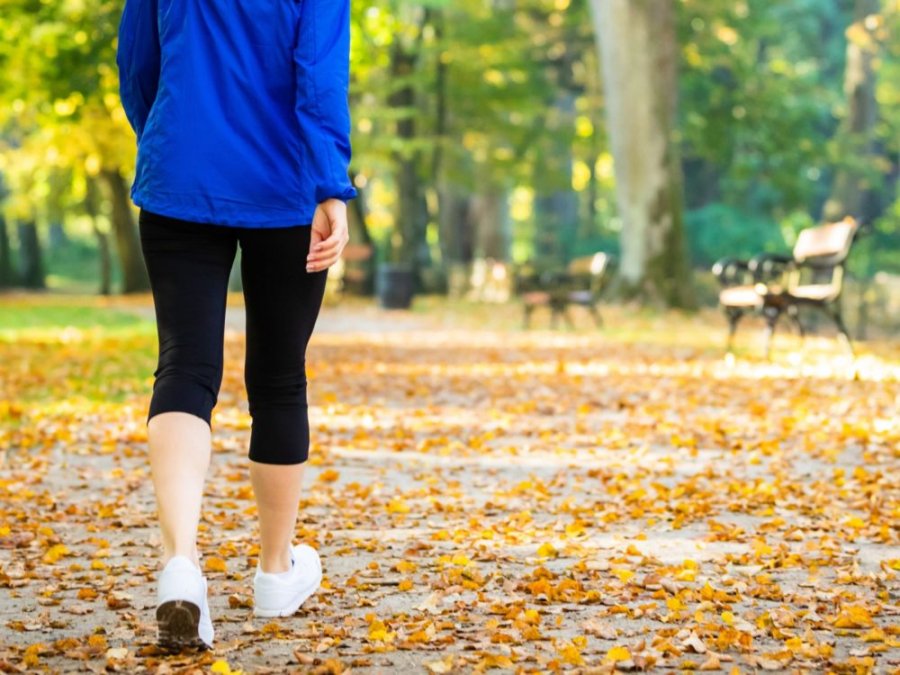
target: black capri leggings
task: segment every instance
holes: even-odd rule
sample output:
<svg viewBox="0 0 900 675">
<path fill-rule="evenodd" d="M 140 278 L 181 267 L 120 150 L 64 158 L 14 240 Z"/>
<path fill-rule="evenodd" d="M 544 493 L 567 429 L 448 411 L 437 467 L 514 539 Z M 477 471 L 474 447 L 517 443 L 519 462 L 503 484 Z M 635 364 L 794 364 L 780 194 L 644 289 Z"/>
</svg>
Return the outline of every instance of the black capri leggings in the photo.
<svg viewBox="0 0 900 675">
<path fill-rule="evenodd" d="M 244 378 L 252 420 L 249 459 L 266 464 L 299 464 L 308 460 L 309 438 L 305 352 L 321 307 L 328 269 L 308 273 L 305 269 L 311 234 L 310 225 L 273 228 L 236 227 L 179 220 L 142 210 L 139 217 L 140 242 L 150 281 L 157 321 L 159 356 L 147 421 L 162 412 L 179 411 L 193 414 L 210 424 L 223 376 L 224 326 L 228 283 L 238 241 L 241 247 L 241 271 L 246 314 L 246 346 Z"/>
</svg>

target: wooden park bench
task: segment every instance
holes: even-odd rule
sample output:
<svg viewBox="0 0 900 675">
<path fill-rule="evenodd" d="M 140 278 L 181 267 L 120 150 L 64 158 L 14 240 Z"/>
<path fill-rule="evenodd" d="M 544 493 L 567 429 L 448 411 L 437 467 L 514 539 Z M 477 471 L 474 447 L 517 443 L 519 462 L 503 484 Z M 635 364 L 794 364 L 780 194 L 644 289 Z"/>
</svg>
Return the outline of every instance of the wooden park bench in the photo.
<svg viewBox="0 0 900 675">
<path fill-rule="evenodd" d="M 558 317 L 562 316 L 570 327 L 574 325 L 569 310 L 570 306 L 575 305 L 587 308 L 590 312 L 596 325 L 602 326 L 602 318 L 598 308 L 600 297 L 611 277 L 613 257 L 605 253 L 599 252 L 592 255 L 578 258 L 571 261 L 565 270 L 537 272 L 532 264 L 526 264 L 516 271 L 516 285 L 524 307 L 524 327 L 529 329 L 533 312 L 538 308 L 547 307 L 551 314 L 551 328 L 556 326 Z"/>
<path fill-rule="evenodd" d="M 842 317 L 841 304 L 846 260 L 859 227 L 855 220 L 848 217 L 842 221 L 804 229 L 799 235 L 791 255 L 761 254 L 747 261 L 726 258 L 713 265 L 713 272 L 721 284 L 719 301 L 729 321 L 728 351 L 731 352 L 735 333 L 739 322 L 745 314 L 756 312 L 764 316 L 767 324 L 765 354 L 768 359 L 775 329 L 782 316 L 787 315 L 794 323 L 802 337 L 806 334 L 798 312 L 803 307 L 813 307 L 826 313 L 832 320 L 852 353 L 852 342 Z"/>
</svg>

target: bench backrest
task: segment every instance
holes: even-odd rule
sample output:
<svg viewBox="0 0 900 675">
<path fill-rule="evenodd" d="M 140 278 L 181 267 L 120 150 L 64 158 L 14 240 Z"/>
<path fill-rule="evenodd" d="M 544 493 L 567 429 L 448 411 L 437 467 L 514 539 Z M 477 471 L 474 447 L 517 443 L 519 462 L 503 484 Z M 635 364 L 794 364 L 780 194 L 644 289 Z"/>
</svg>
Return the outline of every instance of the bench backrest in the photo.
<svg viewBox="0 0 900 675">
<path fill-rule="evenodd" d="M 592 255 L 576 258 L 571 261 L 568 266 L 568 273 L 574 276 L 602 276 L 606 271 L 609 261 L 609 256 L 605 253 L 599 252 Z"/>
<path fill-rule="evenodd" d="M 793 250 L 793 257 L 797 263 L 809 265 L 815 267 L 831 267 L 843 263 L 849 253 L 857 227 L 856 221 L 849 217 L 842 221 L 804 229 L 799 235 Z"/>
<path fill-rule="evenodd" d="M 578 279 L 582 279 L 585 287 L 591 289 L 594 293 L 598 293 L 602 290 L 607 278 L 607 273 L 609 270 L 611 259 L 609 255 L 603 252 L 598 252 L 594 254 L 573 259 L 567 267 L 567 271 L 570 276 Z"/>
<path fill-rule="evenodd" d="M 798 266 L 790 275 L 789 286 L 795 294 L 805 288 L 805 295 L 814 294 L 825 302 L 839 297 L 843 289 L 844 264 L 849 253 L 858 227 L 857 222 L 850 216 L 841 221 L 805 229 L 799 235 L 793 250 L 793 257 Z M 807 270 L 808 274 L 803 274 L 803 270 Z"/>
</svg>

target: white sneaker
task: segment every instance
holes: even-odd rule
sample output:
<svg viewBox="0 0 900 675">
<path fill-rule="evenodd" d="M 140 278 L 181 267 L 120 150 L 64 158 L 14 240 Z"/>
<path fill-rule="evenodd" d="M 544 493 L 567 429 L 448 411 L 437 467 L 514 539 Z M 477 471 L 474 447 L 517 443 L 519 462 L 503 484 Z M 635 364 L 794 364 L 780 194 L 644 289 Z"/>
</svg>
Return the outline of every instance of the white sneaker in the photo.
<svg viewBox="0 0 900 675">
<path fill-rule="evenodd" d="M 158 628 L 158 642 L 162 648 L 179 650 L 189 648 L 209 649 L 212 645 L 214 634 L 207 598 L 207 581 L 198 568 L 190 559 L 184 556 L 174 556 L 166 565 L 158 580 L 156 617 Z"/>
<path fill-rule="evenodd" d="M 315 591 L 319 587 L 322 577 L 321 561 L 316 550 L 304 543 L 292 547 L 292 568 L 285 573 L 263 573 L 258 564 L 254 581 L 254 592 L 255 598 L 254 615 L 260 617 L 281 617 L 293 615 L 299 608 Z"/>
</svg>

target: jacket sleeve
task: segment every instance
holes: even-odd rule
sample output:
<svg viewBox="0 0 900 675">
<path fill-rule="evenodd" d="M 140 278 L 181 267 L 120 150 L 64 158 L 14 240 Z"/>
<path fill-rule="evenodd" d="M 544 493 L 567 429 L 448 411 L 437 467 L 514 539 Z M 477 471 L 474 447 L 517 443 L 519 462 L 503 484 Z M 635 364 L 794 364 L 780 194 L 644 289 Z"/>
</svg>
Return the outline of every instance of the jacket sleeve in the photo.
<svg viewBox="0 0 900 675">
<path fill-rule="evenodd" d="M 126 0 L 119 27 L 116 60 L 119 71 L 119 87 L 123 108 L 139 142 L 151 108 L 156 97 L 160 73 L 160 50 L 157 17 L 157 0 Z"/>
<path fill-rule="evenodd" d="M 302 0 L 298 38 L 294 51 L 297 90 L 296 113 L 300 127 L 303 162 L 315 186 L 316 204 L 334 197 L 346 201 L 358 196 L 348 176 L 351 155 L 350 134 L 351 125 L 348 99 L 350 31 L 350 0 Z"/>
</svg>

